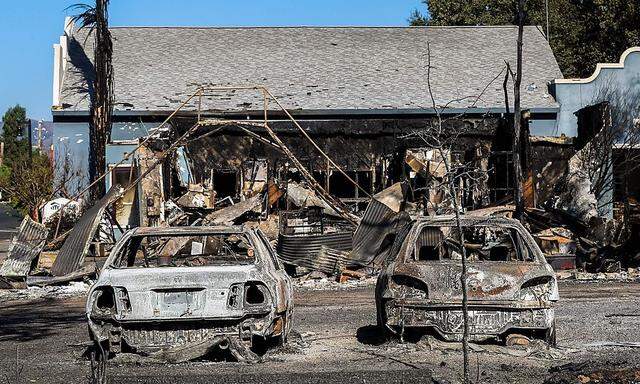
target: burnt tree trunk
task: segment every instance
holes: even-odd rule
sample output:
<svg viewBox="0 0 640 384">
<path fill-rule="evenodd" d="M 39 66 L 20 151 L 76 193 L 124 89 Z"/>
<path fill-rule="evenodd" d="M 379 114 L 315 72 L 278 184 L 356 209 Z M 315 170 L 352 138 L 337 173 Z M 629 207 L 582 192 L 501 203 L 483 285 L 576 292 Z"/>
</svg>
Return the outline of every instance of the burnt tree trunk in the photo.
<svg viewBox="0 0 640 384">
<path fill-rule="evenodd" d="M 516 75 L 514 81 L 514 117 L 513 121 L 514 125 L 512 149 L 513 153 L 514 183 L 514 189 L 515 217 L 520 220 L 524 212 L 523 183 L 523 174 L 521 160 L 521 153 L 522 149 L 520 141 L 521 137 L 521 118 L 522 114 L 521 109 L 521 92 L 522 70 L 523 26 L 524 22 L 524 0 L 518 0 L 517 11 L 518 30 L 517 49 L 517 62 Z"/>
<path fill-rule="evenodd" d="M 91 184 L 99 179 L 106 170 L 106 147 L 111 131 L 113 89 L 112 54 L 113 50 L 111 36 L 108 27 L 108 0 L 96 0 L 95 12 L 94 37 L 95 41 L 94 50 L 94 58 L 95 78 L 93 86 L 94 94 L 91 102 L 90 111 L 91 116 L 89 138 L 89 174 Z M 93 185 L 90 191 L 90 199 L 97 202 L 105 193 L 105 184 L 103 180 Z"/>
<path fill-rule="evenodd" d="M 507 117 L 510 113 L 509 99 L 508 92 L 508 83 L 509 77 L 511 73 L 510 63 L 505 61 L 506 69 L 505 77 L 503 83 L 503 89 L 505 101 L 505 109 L 506 115 Z"/>
</svg>

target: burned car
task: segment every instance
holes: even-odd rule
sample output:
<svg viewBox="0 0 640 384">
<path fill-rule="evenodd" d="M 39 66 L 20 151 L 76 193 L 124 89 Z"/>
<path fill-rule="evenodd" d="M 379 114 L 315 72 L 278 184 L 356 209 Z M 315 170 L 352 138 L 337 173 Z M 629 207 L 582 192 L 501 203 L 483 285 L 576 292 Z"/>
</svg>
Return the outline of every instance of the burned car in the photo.
<svg viewBox="0 0 640 384">
<path fill-rule="evenodd" d="M 556 276 L 531 236 L 518 221 L 506 218 L 461 216 L 462 242 L 454 216 L 419 217 L 397 236 L 391 252 L 377 281 L 376 296 L 378 323 L 388 332 L 400 336 L 430 332 L 448 341 L 461 341 L 464 330 L 462 308 L 462 243 L 466 251 L 467 268 L 468 314 L 471 341 L 495 340 L 504 342 L 511 336 L 545 339 L 549 344 L 555 344 L 555 325 L 553 304 L 559 299 Z"/>
<path fill-rule="evenodd" d="M 110 355 L 125 352 L 150 356 L 173 362 L 186 361 L 218 353 L 231 353 L 236 359 L 244 361 L 254 360 L 271 345 L 285 342 L 291 326 L 293 309 L 291 281 L 284 271 L 267 239 L 259 230 L 240 227 L 172 227 L 168 228 L 137 228 L 126 233 L 116 245 L 107 260 L 97 281 L 90 290 L 86 306 L 90 335 L 96 346 Z"/>
</svg>

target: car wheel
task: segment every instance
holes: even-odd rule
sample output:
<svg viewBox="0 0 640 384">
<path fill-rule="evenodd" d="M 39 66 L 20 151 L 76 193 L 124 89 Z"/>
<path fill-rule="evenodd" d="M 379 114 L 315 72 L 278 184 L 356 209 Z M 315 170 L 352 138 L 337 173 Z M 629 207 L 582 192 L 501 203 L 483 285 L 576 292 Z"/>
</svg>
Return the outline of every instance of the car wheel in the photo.
<svg viewBox="0 0 640 384">
<path fill-rule="evenodd" d="M 387 326 L 387 319 L 385 307 L 385 303 L 381 302 L 379 307 L 377 309 L 377 325 L 379 330 L 384 338 L 388 340 L 393 334 Z"/>
<path fill-rule="evenodd" d="M 555 319 L 554 321 L 550 328 L 547 329 L 545 335 L 545 341 L 548 345 L 552 347 L 556 347 L 557 345 L 556 330 L 556 326 Z"/>
<path fill-rule="evenodd" d="M 385 326 L 386 320 L 386 316 L 383 302 L 380 302 L 377 307 L 376 315 L 377 319 L 377 326 L 382 329 L 382 328 L 386 328 Z"/>
</svg>

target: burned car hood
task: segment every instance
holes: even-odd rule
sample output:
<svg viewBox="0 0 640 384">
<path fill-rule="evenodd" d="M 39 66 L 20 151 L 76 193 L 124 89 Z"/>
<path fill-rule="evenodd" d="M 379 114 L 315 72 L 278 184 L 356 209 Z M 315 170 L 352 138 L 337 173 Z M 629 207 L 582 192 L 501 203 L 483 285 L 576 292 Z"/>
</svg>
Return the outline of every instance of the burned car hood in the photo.
<svg viewBox="0 0 640 384">
<path fill-rule="evenodd" d="M 241 306 L 237 309 L 229 305 L 231 290 L 234 285 L 241 285 L 248 281 L 256 281 L 265 284 L 272 293 L 273 281 L 265 281 L 265 274 L 260 271 L 256 265 L 241 265 L 237 266 L 222 266 L 126 269 L 105 269 L 92 291 L 109 285 L 115 290 L 117 313 L 115 319 L 122 322 L 133 321 L 189 320 L 208 319 L 235 319 L 243 317 L 245 313 Z"/>
<path fill-rule="evenodd" d="M 517 263 L 497 262 L 468 262 L 467 267 L 468 277 L 467 281 L 468 297 L 470 302 L 494 302 L 505 301 L 514 302 L 553 300 L 557 294 L 557 286 L 553 272 L 548 265 L 528 262 Z M 426 296 L 431 303 L 458 303 L 462 301 L 462 264 L 458 261 L 436 261 L 432 262 L 399 263 L 393 270 L 393 278 L 398 280 L 413 281 L 428 291 Z"/>
</svg>

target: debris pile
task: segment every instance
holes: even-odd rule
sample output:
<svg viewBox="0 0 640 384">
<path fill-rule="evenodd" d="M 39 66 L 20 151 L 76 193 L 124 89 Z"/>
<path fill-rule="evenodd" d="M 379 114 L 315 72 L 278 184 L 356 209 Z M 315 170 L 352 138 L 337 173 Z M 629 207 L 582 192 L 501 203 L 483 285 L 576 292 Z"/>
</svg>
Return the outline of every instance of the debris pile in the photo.
<svg viewBox="0 0 640 384">
<path fill-rule="evenodd" d="M 573 237 L 573 233 L 567 229 L 562 227 L 552 227 L 536 233 L 532 235 L 545 255 L 546 259 L 556 271 L 561 270 L 568 270 L 576 268 L 576 243 Z"/>
<path fill-rule="evenodd" d="M 175 117 L 181 107 L 146 137 L 138 138 L 136 147 L 96 181 L 115 184 L 99 202 L 83 202 L 85 190 L 73 198 L 59 197 L 42 205 L 42 224 L 25 219 L 0 270 L 0 287 L 58 284 L 87 278 L 99 271 L 116 242 L 128 230 L 138 227 L 245 225 L 262 229 L 289 274 L 303 278 L 318 275 L 338 281 L 358 280 L 377 272 L 416 214 L 433 216 L 452 213 L 454 196 L 467 216 L 513 216 L 514 207 L 509 205 L 514 188 L 512 179 L 513 153 L 498 132 L 498 119 L 482 129 L 470 121 L 456 122 L 496 137 L 488 141 L 464 136 L 450 148 L 429 148 L 424 140 L 415 141 L 415 135 L 400 138 L 389 153 L 384 142 L 363 144 L 354 138 L 352 151 L 345 151 L 345 139 L 325 137 L 321 124 L 314 128 L 301 125 L 276 101 L 282 120 L 269 121 L 267 113 L 238 121 L 219 117 Z M 528 207 L 523 220 L 554 269 L 612 273 L 640 265 L 640 206 L 630 198 L 623 207 L 614 207 L 596 192 L 608 180 L 613 182 L 610 173 L 594 180 L 593 164 L 584 155 L 592 149 L 589 143 L 578 149 L 572 141 L 547 139 L 530 144 L 560 146 L 561 161 L 542 163 L 534 173 L 527 155 L 521 157 L 528 176 L 523 186 Z M 264 101 L 277 100 L 268 91 L 263 90 Z"/>
</svg>

